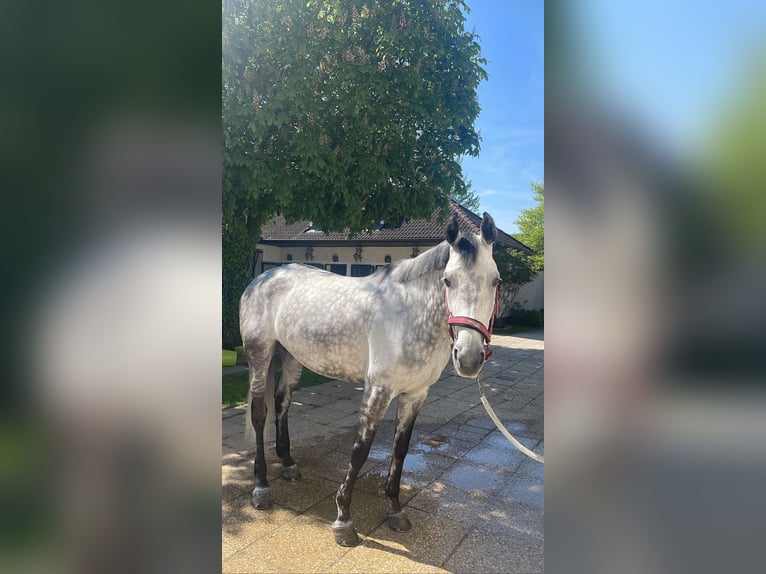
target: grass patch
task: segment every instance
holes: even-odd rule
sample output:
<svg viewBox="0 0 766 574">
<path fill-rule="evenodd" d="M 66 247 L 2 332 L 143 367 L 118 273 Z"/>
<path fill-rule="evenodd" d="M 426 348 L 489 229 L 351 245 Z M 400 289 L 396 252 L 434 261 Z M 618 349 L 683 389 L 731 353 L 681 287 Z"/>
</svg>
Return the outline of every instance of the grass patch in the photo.
<svg viewBox="0 0 766 574">
<path fill-rule="evenodd" d="M 493 334 L 502 335 L 512 335 L 531 331 L 535 331 L 540 330 L 540 327 L 536 327 L 521 325 L 510 325 L 503 327 L 494 329 Z"/>
<path fill-rule="evenodd" d="M 222 379 L 222 408 L 224 409 L 240 405 L 246 404 L 249 384 L 247 371 L 224 376 Z M 304 367 L 299 381 L 295 389 L 310 387 L 331 381 L 332 379 L 322 376 Z M 281 369 L 277 366 L 276 375 L 277 381 L 281 373 Z"/>
<path fill-rule="evenodd" d="M 246 403 L 248 390 L 248 372 L 241 372 L 228 375 L 222 378 L 222 408 L 226 409 L 237 405 Z"/>
</svg>

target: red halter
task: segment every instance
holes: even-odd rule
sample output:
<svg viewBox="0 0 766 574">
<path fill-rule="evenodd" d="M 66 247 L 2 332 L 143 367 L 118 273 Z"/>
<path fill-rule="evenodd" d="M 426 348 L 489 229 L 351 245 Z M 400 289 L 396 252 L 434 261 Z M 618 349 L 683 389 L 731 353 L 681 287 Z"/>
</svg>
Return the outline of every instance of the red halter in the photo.
<svg viewBox="0 0 766 574">
<path fill-rule="evenodd" d="M 494 352 L 490 347 L 491 337 L 494 325 L 495 317 L 498 311 L 498 289 L 496 286 L 494 308 L 490 319 L 489 328 L 485 327 L 483 323 L 473 318 L 464 316 L 453 316 L 448 301 L 447 289 L 445 285 L 444 289 L 445 299 L 445 304 L 448 317 L 448 327 L 451 340 L 454 344 L 455 338 L 453 326 L 460 326 L 469 328 L 479 332 L 483 337 L 486 342 L 484 359 L 486 363 Z"/>
</svg>

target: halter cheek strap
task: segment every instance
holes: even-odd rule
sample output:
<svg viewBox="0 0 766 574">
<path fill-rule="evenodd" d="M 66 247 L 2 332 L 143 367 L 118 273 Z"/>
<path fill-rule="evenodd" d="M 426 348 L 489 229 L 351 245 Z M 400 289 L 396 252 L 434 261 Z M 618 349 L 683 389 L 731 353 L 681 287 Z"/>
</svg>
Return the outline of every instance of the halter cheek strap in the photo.
<svg viewBox="0 0 766 574">
<path fill-rule="evenodd" d="M 498 289 L 496 286 L 495 295 L 495 301 L 488 329 L 483 323 L 473 318 L 465 316 L 453 316 L 449 306 L 446 286 L 444 290 L 446 311 L 448 316 L 448 327 L 451 340 L 454 344 L 455 338 L 453 326 L 460 326 L 469 328 L 479 332 L 483 337 L 485 341 L 485 355 L 484 360 L 488 361 L 494 351 L 490 348 L 491 336 L 494 326 L 495 317 L 498 311 Z"/>
</svg>

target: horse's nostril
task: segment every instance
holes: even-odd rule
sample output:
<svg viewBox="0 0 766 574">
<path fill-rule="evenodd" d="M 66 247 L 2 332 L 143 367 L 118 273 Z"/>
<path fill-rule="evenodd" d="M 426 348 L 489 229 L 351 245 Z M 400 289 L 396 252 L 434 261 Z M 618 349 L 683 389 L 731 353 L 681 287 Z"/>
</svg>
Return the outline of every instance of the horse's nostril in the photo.
<svg viewBox="0 0 766 574">
<path fill-rule="evenodd" d="M 483 352 L 480 353 L 481 359 L 482 364 L 485 360 L 485 353 Z"/>
<path fill-rule="evenodd" d="M 458 358 L 458 349 L 454 347 L 453 348 L 453 356 L 456 361 Z"/>
</svg>

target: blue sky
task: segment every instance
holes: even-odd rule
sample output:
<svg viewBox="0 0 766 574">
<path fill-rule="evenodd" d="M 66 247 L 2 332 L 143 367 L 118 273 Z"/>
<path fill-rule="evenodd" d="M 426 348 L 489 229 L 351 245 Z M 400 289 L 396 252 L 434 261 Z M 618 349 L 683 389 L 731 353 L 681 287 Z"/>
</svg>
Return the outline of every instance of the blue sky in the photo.
<svg viewBox="0 0 766 574">
<path fill-rule="evenodd" d="M 633 122 L 654 136 L 658 144 L 681 156 L 694 153 L 720 111 L 736 97 L 753 58 L 763 57 L 766 40 L 766 3 L 761 0 L 732 0 L 723 4 L 687 0 L 632 2 L 617 2 L 610 0 L 571 0 L 566 15 L 572 17 L 574 49 L 581 68 L 575 72 L 586 94 L 590 93 L 599 104 L 630 115 Z M 466 29 L 478 33 L 490 78 L 477 89 L 482 111 L 475 124 L 483 139 L 479 158 L 463 158 L 463 172 L 480 198 L 482 210 L 490 211 L 501 229 L 516 234 L 515 220 L 521 210 L 534 205 L 530 182 L 544 177 L 544 2 L 540 0 L 467 0 L 472 11 L 467 15 Z"/>
<path fill-rule="evenodd" d="M 731 0 L 721 3 L 692 0 L 617 2 L 609 0 L 577 0 L 575 9 L 570 11 L 579 61 L 586 64 L 579 72 L 585 89 L 594 97 L 618 111 L 628 111 L 635 123 L 657 136 L 659 141 L 677 153 L 691 152 L 704 137 L 716 115 L 735 95 L 753 60 L 764 47 L 764 30 L 766 26 L 766 3 L 761 0 Z"/>
<path fill-rule="evenodd" d="M 480 84 L 478 94 L 482 110 L 475 125 L 482 138 L 479 158 L 465 157 L 462 164 L 465 177 L 472 183 L 472 190 L 480 196 L 481 211 L 488 211 L 501 229 L 509 233 L 517 233 L 518 229 L 514 222 L 522 209 L 535 206 L 530 184 L 532 180 L 544 180 L 544 25 L 542 0 L 515 0 L 496 2 L 474 0 L 468 2 L 472 12 L 467 15 L 466 29 L 478 34 L 483 56 L 489 61 L 486 67 L 490 79 Z"/>
<path fill-rule="evenodd" d="M 600 106 L 630 117 L 632 123 L 654 137 L 655 142 L 673 155 L 685 158 L 694 156 L 720 114 L 732 104 L 757 58 L 763 58 L 766 45 L 766 3 L 761 0 L 730 0 L 726 2 L 699 2 L 695 0 L 645 0 L 641 2 L 616 2 L 608 0 L 577 0 L 570 3 L 572 36 L 580 67 L 577 76 L 581 83 L 580 89 Z"/>
</svg>

